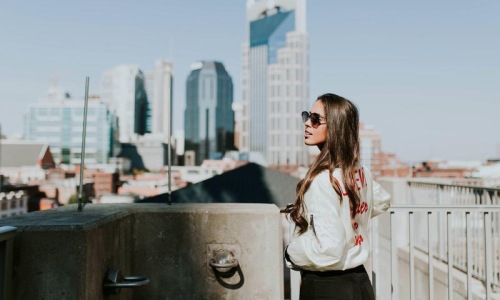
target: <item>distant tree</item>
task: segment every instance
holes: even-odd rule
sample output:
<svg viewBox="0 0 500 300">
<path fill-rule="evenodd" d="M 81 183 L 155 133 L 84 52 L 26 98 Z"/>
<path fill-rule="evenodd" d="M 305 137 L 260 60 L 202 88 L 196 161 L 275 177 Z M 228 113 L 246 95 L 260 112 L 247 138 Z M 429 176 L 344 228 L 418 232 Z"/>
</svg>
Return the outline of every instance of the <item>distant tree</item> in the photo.
<svg viewBox="0 0 500 300">
<path fill-rule="evenodd" d="M 78 195 L 76 194 L 72 194 L 69 199 L 68 201 L 68 205 L 71 204 L 77 204 L 78 202 Z"/>
<path fill-rule="evenodd" d="M 76 193 L 74 194 L 72 194 L 69 199 L 67 204 L 78 204 L 78 194 Z M 88 195 L 87 196 L 85 192 L 83 192 L 82 197 L 82 203 L 91 203 L 91 202 Z"/>
</svg>

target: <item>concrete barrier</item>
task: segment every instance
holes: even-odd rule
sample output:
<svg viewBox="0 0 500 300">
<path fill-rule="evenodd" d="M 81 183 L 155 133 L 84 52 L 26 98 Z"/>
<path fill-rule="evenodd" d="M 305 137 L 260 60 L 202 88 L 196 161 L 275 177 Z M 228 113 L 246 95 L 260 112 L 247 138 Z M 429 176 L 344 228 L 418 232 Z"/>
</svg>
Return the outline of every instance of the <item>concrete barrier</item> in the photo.
<svg viewBox="0 0 500 300">
<path fill-rule="evenodd" d="M 13 299 L 283 299 L 282 236 L 279 209 L 273 204 L 174 204 L 170 206 L 163 204 L 95 204 L 86 206 L 82 212 L 77 212 L 76 205 L 0 220 L 0 225 L 17 226 L 19 233 L 14 241 L 13 286 Z M 139 275 L 149 277 L 150 282 L 147 286 L 131 289 L 122 289 L 118 295 L 106 295 L 103 289 L 103 282 L 107 269 L 120 269 L 124 275 Z M 239 262 L 239 266 L 226 273 L 215 272 L 208 262 L 220 248 L 230 250 Z"/>
</svg>

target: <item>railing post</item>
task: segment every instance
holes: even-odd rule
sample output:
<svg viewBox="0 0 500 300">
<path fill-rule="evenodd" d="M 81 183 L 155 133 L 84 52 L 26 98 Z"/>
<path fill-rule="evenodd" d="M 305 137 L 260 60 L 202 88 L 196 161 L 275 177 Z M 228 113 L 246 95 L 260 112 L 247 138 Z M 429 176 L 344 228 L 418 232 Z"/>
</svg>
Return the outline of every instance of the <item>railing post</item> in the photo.
<svg viewBox="0 0 500 300">
<path fill-rule="evenodd" d="M 486 300 L 490 300 L 492 289 L 491 285 L 492 277 L 491 279 L 492 267 L 492 251 L 491 246 L 492 248 L 491 234 L 492 236 L 491 216 L 489 212 L 484 212 L 484 223 L 485 245 L 485 266 L 486 288 Z"/>
<path fill-rule="evenodd" d="M 413 230 L 414 226 L 413 217 L 413 211 L 408 212 L 409 224 L 409 262 L 410 268 L 409 266 L 410 272 L 410 300 L 414 300 L 415 298 L 415 277 L 414 272 L 415 274 L 414 253 L 414 234 Z"/>
<path fill-rule="evenodd" d="M 447 213 L 447 252 L 448 274 L 448 299 L 451 300 L 453 299 L 453 252 L 451 228 L 452 226 L 451 217 L 451 213 L 449 210 Z"/>
<path fill-rule="evenodd" d="M 470 230 L 470 212 L 466 212 L 465 217 L 466 215 L 466 244 L 467 276 L 467 299 L 472 299 L 472 285 L 471 287 L 472 279 L 472 261 L 471 248 L 470 239 L 472 236 Z"/>
<path fill-rule="evenodd" d="M 434 259 L 432 243 L 433 241 L 433 232 L 431 224 L 431 220 L 432 212 L 429 211 L 427 216 L 428 216 L 428 248 L 428 263 L 429 285 L 429 300 L 433 300 L 434 298 L 434 278 L 433 261 Z"/>
<path fill-rule="evenodd" d="M 444 236 L 446 231 L 445 229 L 445 225 L 446 221 L 442 218 L 442 213 L 438 213 L 438 252 L 439 258 L 444 260 L 445 256 L 445 241 Z M 442 200 L 439 192 L 441 186 L 438 186 L 438 197 L 437 202 L 438 206 L 444 204 L 440 201 Z"/>
<path fill-rule="evenodd" d="M 391 299 L 398 299 L 398 286 L 396 282 L 395 284 L 395 280 L 397 277 L 397 260 L 396 245 L 396 241 L 394 240 L 395 234 L 395 215 L 393 211 L 391 211 L 390 214 L 390 228 L 391 232 L 390 239 L 390 244 L 391 266 Z"/>
<path fill-rule="evenodd" d="M 375 297 L 377 294 L 377 284 L 376 271 L 378 271 L 378 261 L 374 260 L 374 256 L 378 256 L 379 252 L 379 246 L 378 223 L 378 219 L 376 219 L 372 221 L 372 222 L 370 230 L 371 242 L 372 240 L 370 252 L 369 257 L 370 255 L 371 269 L 371 280 L 374 293 Z"/>
</svg>

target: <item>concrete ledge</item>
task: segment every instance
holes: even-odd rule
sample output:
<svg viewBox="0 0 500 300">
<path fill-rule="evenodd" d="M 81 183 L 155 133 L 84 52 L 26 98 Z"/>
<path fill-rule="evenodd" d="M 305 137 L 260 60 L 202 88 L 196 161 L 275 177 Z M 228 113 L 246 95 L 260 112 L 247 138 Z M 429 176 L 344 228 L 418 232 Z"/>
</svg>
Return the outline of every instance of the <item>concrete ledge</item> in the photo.
<svg viewBox="0 0 500 300">
<path fill-rule="evenodd" d="M 266 204 L 131 204 L 89 204 L 79 213 L 75 205 L 0 220 L 0 225 L 17 226 L 19 233 L 14 241 L 13 292 L 15 299 L 215 299 L 283 299 L 282 237 L 279 210 L 275 205 Z M 136 289 L 125 289 L 117 296 L 105 296 L 102 287 L 105 271 L 110 268 L 120 269 L 124 275 L 147 275 L 151 280 L 150 285 Z M 240 269 L 228 278 L 220 278 L 208 265 L 208 261 L 219 247 L 233 251 L 240 264 Z"/>
<path fill-rule="evenodd" d="M 77 205 L 70 205 L 44 211 L 40 211 L 4 219 L 0 219 L 0 226 L 14 226 L 20 229 L 33 231 L 40 230 L 47 231 L 58 230 L 90 230 L 115 220 L 120 219 L 132 214 L 144 212 L 159 213 L 173 212 L 180 213 L 194 213 L 198 212 L 215 213 L 249 213 L 253 212 L 261 214 L 274 214 L 280 210 L 274 205 L 266 204 L 252 204 L 218 203 L 208 204 L 182 203 L 169 205 L 165 204 L 132 204 L 89 204 L 85 206 L 82 212 L 77 212 Z"/>
</svg>

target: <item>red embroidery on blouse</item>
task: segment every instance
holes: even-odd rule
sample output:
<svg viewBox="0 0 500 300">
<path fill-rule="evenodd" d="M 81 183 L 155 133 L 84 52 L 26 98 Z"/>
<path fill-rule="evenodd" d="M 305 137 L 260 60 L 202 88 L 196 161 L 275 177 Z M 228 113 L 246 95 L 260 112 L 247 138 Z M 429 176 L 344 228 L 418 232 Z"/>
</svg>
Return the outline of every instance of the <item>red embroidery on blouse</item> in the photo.
<svg viewBox="0 0 500 300">
<path fill-rule="evenodd" d="M 355 241 L 355 245 L 354 243 L 355 246 L 361 245 L 361 244 L 364 240 L 362 235 L 358 235 L 354 237 Z"/>
<path fill-rule="evenodd" d="M 358 171 L 359 179 L 361 183 L 361 187 L 366 187 L 367 185 L 366 178 L 363 170 L 360 168 Z"/>
<path fill-rule="evenodd" d="M 357 207 L 356 214 L 362 214 L 366 212 L 367 212 L 368 208 L 367 202 L 363 202 Z"/>
</svg>

